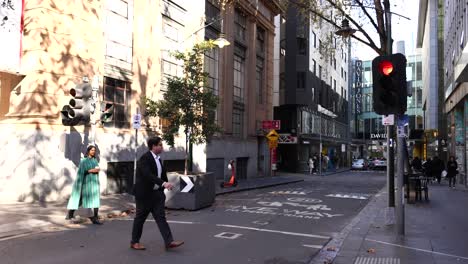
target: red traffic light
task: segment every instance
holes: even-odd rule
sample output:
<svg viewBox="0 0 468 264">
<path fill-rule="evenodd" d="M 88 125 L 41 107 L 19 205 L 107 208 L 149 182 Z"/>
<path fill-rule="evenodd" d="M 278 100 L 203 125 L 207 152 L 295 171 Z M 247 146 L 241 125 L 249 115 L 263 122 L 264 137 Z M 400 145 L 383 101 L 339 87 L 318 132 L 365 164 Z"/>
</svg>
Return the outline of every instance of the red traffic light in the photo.
<svg viewBox="0 0 468 264">
<path fill-rule="evenodd" d="M 383 75 L 388 76 L 392 73 L 394 68 L 392 62 L 385 60 L 383 60 L 379 65 L 379 70 Z"/>
</svg>

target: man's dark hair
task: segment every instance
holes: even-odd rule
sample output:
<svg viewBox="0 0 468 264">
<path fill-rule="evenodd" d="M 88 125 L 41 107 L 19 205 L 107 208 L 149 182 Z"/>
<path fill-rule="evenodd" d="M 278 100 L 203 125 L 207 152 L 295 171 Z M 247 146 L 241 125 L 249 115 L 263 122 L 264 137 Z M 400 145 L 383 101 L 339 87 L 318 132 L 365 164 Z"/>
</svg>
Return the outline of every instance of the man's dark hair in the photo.
<svg viewBox="0 0 468 264">
<path fill-rule="evenodd" d="M 147 140 L 147 144 L 150 151 L 154 145 L 158 145 L 161 141 L 161 138 L 159 137 L 152 137 Z"/>
</svg>

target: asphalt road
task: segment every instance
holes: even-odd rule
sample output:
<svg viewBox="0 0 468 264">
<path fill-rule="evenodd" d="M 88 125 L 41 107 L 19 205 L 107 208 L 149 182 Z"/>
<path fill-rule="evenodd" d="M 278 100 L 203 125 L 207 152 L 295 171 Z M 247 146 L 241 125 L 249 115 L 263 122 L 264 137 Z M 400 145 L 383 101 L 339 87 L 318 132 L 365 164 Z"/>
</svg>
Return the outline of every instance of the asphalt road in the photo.
<svg viewBox="0 0 468 264">
<path fill-rule="evenodd" d="M 147 220 L 141 242 L 147 247 L 147 251 L 136 251 L 129 249 L 129 243 L 132 221 L 131 217 L 106 222 L 103 226 L 85 225 L 80 229 L 37 234 L 25 237 L 0 242 L 0 263 L 29 263 L 42 264 L 61 263 L 184 263 L 251 263 L 292 264 L 307 263 L 335 234 L 340 232 L 385 184 L 385 173 L 377 172 L 347 172 L 328 176 L 308 176 L 304 182 L 217 196 L 216 202 L 212 207 L 193 212 L 181 211 L 168 211 L 168 217 L 175 239 L 184 240 L 186 244 L 177 249 L 166 251 L 156 225 L 151 218 Z"/>
</svg>

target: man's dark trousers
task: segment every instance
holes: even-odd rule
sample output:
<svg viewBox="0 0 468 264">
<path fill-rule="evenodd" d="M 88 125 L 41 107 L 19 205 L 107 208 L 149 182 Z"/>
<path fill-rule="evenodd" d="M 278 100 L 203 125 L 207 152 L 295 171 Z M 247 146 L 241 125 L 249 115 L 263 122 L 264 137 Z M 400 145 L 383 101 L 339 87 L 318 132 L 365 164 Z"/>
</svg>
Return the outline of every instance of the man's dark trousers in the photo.
<svg viewBox="0 0 468 264">
<path fill-rule="evenodd" d="M 132 239 L 131 243 L 139 243 L 142 233 L 144 224 L 150 212 L 151 213 L 157 224 L 163 238 L 166 246 L 170 244 L 173 240 L 172 234 L 169 226 L 166 219 L 165 214 L 165 195 L 163 191 L 157 191 L 153 192 L 154 199 L 148 200 L 142 200 L 136 199 L 136 215 L 134 221 L 132 233 Z"/>
</svg>

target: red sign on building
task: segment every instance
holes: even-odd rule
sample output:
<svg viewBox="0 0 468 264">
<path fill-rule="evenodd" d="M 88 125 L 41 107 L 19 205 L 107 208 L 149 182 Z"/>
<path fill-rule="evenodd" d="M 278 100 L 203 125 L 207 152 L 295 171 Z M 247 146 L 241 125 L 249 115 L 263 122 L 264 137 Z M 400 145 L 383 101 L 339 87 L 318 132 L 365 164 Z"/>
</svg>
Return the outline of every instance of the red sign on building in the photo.
<svg viewBox="0 0 468 264">
<path fill-rule="evenodd" d="M 269 129 L 280 130 L 280 120 L 266 120 L 262 121 L 262 129 Z"/>
</svg>

